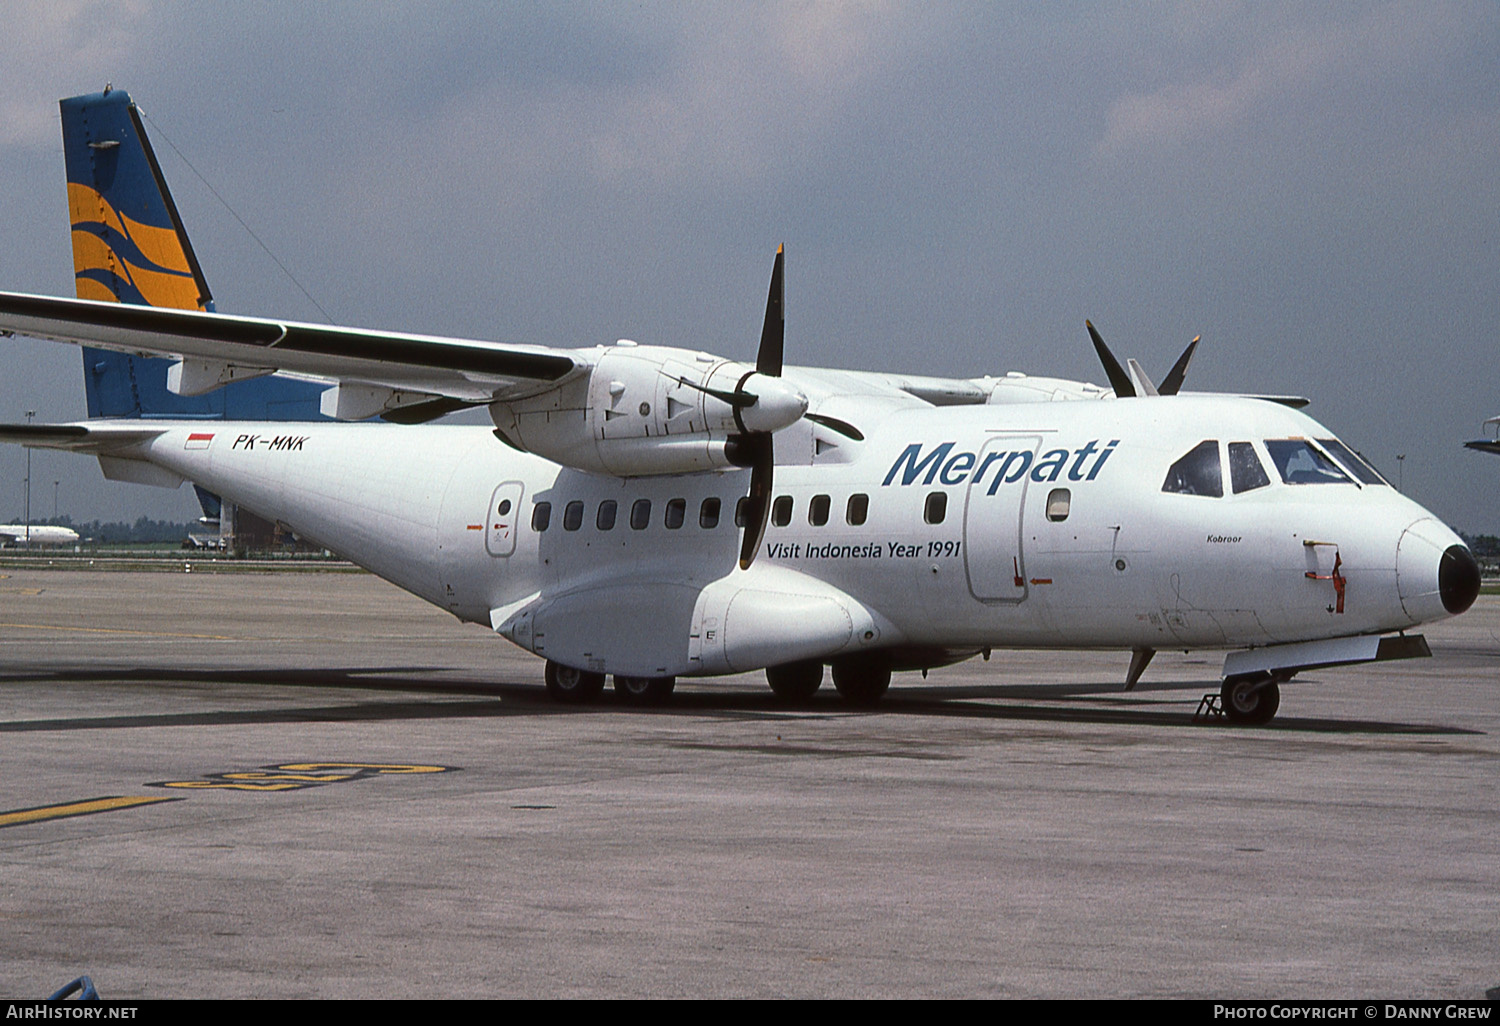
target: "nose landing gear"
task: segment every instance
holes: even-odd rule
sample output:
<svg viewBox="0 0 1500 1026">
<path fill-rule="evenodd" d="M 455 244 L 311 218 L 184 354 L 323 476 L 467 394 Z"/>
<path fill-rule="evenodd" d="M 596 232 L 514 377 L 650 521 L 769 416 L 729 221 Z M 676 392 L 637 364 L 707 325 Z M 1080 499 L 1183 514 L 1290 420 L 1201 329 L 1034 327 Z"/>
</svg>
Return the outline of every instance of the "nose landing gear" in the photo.
<svg viewBox="0 0 1500 1026">
<path fill-rule="evenodd" d="M 1280 701 L 1279 685 L 1286 679 L 1267 671 L 1235 675 L 1224 678 L 1220 694 L 1220 708 L 1231 723 L 1238 725 L 1263 725 L 1270 722 L 1278 710 Z"/>
</svg>

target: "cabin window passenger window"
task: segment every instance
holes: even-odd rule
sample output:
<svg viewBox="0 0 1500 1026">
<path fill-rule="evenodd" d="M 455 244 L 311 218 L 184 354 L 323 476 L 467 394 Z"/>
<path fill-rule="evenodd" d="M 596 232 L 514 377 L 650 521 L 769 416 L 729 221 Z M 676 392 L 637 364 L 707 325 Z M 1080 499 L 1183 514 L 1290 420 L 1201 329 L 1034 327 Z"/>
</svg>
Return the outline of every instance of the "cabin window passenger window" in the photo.
<svg viewBox="0 0 1500 1026">
<path fill-rule="evenodd" d="M 611 531 L 615 525 L 617 513 L 617 504 L 615 500 L 605 500 L 600 503 L 596 517 L 596 528 L 601 531 Z"/>
<path fill-rule="evenodd" d="M 793 497 L 782 495 L 773 502 L 771 518 L 773 524 L 778 527 L 787 526 L 791 520 L 793 508 Z"/>
<path fill-rule="evenodd" d="M 1162 488 L 1162 492 L 1217 497 L 1221 497 L 1223 493 L 1218 440 L 1207 440 L 1200 443 L 1170 467 Z"/>
<path fill-rule="evenodd" d="M 1319 444 L 1361 482 L 1365 484 L 1384 485 L 1389 484 L 1368 462 L 1337 439 L 1318 439 Z"/>
<path fill-rule="evenodd" d="M 649 524 L 651 509 L 651 500 L 642 498 L 635 501 L 632 506 L 630 517 L 630 527 L 635 530 L 644 530 Z"/>
<path fill-rule="evenodd" d="M 702 529 L 712 529 L 716 527 L 719 521 L 721 506 L 721 500 L 715 496 L 703 500 L 700 507 L 699 522 Z"/>
<path fill-rule="evenodd" d="M 1351 483 L 1348 477 L 1330 460 L 1304 439 L 1266 440 L 1265 445 L 1284 482 L 1294 484 Z"/>
<path fill-rule="evenodd" d="M 846 509 L 846 520 L 849 525 L 856 526 L 862 525 L 867 521 L 869 502 L 868 494 L 857 493 L 850 496 Z"/>
<path fill-rule="evenodd" d="M 749 520 L 750 502 L 749 497 L 740 497 L 736 503 L 734 515 L 734 523 L 736 527 L 742 528 L 747 526 Z"/>
<path fill-rule="evenodd" d="M 1248 442 L 1230 442 L 1228 448 L 1231 483 L 1233 492 L 1237 494 L 1270 485 L 1270 481 L 1252 444 Z"/>
<path fill-rule="evenodd" d="M 577 531 L 581 527 L 584 505 L 582 501 L 575 500 L 568 503 L 565 508 L 563 520 L 563 526 L 566 531 Z"/>
<path fill-rule="evenodd" d="M 927 496 L 924 507 L 924 519 L 927 524 L 941 524 L 944 520 L 946 515 L 947 497 L 946 492 L 933 492 Z"/>
<path fill-rule="evenodd" d="M 813 526 L 824 526 L 828 523 L 831 502 L 830 497 L 826 495 L 815 495 L 809 503 L 809 523 Z"/>
<path fill-rule="evenodd" d="M 532 529 L 538 533 L 546 531 L 550 523 L 550 516 L 551 506 L 550 502 L 537 502 L 534 507 L 531 522 Z"/>
<path fill-rule="evenodd" d="M 665 515 L 665 526 L 669 529 L 675 530 L 681 528 L 685 519 L 685 499 L 675 498 L 667 503 Z"/>
<path fill-rule="evenodd" d="M 1046 507 L 1046 516 L 1049 521 L 1058 522 L 1066 520 L 1070 512 L 1071 494 L 1068 488 L 1058 488 L 1051 491 L 1048 497 Z"/>
</svg>

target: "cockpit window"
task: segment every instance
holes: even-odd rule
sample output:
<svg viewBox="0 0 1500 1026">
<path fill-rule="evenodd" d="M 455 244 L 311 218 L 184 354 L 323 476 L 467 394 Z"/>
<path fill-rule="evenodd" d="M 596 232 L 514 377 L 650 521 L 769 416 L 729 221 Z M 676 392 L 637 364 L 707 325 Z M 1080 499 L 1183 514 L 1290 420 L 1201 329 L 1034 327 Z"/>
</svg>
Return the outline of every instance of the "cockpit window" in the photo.
<svg viewBox="0 0 1500 1026">
<path fill-rule="evenodd" d="M 1331 460 L 1304 439 L 1277 439 L 1265 441 L 1265 445 L 1283 481 L 1293 484 L 1353 483 Z"/>
<path fill-rule="evenodd" d="M 1339 440 L 1332 438 L 1318 439 L 1319 444 L 1363 484 L 1384 485 L 1388 483 L 1369 463 Z"/>
<path fill-rule="evenodd" d="M 1270 481 L 1252 444 L 1248 442 L 1230 442 L 1228 446 L 1228 450 L 1232 491 L 1236 494 L 1268 486 Z"/>
<path fill-rule="evenodd" d="M 1207 440 L 1200 443 L 1170 467 L 1162 488 L 1163 492 L 1218 497 L 1223 494 L 1218 440 Z"/>
</svg>

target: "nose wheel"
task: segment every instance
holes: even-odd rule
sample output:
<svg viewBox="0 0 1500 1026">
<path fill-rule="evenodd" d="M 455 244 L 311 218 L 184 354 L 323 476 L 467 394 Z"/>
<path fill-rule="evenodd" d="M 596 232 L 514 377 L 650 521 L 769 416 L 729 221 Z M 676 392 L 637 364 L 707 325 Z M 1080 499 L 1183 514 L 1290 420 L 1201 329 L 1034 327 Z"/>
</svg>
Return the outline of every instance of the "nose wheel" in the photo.
<svg viewBox="0 0 1500 1026">
<path fill-rule="evenodd" d="M 1224 680 L 1221 690 L 1221 707 L 1230 722 L 1239 725 L 1263 725 L 1271 721 L 1280 706 L 1279 679 L 1267 672 L 1229 676 Z"/>
</svg>

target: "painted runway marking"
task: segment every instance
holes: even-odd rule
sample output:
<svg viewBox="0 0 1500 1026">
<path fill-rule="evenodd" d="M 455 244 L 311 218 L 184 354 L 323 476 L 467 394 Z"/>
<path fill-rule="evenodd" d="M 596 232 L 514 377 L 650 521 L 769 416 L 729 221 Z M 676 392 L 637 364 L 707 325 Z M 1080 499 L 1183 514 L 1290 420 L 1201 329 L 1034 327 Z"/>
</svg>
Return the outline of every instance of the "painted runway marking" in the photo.
<svg viewBox="0 0 1500 1026">
<path fill-rule="evenodd" d="M 163 632 L 108 628 L 94 628 L 70 626 L 12 623 L 0 623 L 0 628 L 30 629 L 69 632 L 119 634 L 149 637 L 179 638 L 213 640 L 256 640 L 224 635 Z"/>
<path fill-rule="evenodd" d="M 73 817 L 170 801 L 181 801 L 181 798 L 150 796 L 106 796 L 82 801 L 10 811 L 0 813 L 0 828 L 34 822 Z"/>
<path fill-rule="evenodd" d="M 205 774 L 204 779 L 194 780 L 155 782 L 146 786 L 182 789 L 207 789 L 270 792 L 296 790 L 382 775 L 440 773 L 455 771 L 457 767 L 426 765 L 338 762 L 311 762 L 272 765 L 256 770 Z"/>
<path fill-rule="evenodd" d="M 302 789 L 376 776 L 443 773 L 457 771 L 458 767 L 431 765 L 346 762 L 306 762 L 271 765 L 257 770 L 208 774 L 199 780 L 157 782 L 145 786 L 180 789 L 222 789 L 258 792 L 276 792 Z M 0 828 L 167 802 L 183 801 L 186 797 L 144 796 L 105 796 L 79 801 L 0 812 Z"/>
</svg>

